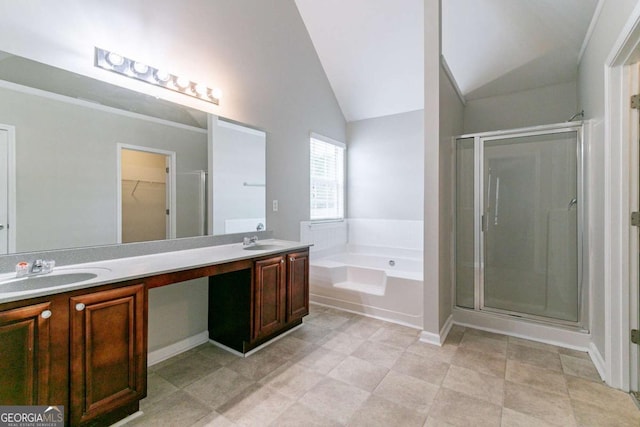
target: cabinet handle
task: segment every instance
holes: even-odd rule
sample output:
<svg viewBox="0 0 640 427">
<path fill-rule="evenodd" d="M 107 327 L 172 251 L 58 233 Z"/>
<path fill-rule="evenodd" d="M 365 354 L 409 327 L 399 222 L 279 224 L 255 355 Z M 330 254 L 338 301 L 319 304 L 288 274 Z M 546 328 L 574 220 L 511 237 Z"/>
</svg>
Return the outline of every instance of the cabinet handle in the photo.
<svg viewBox="0 0 640 427">
<path fill-rule="evenodd" d="M 45 319 L 47 319 L 51 317 L 52 316 L 52 312 L 49 310 L 45 310 L 41 313 L 41 317 Z"/>
<path fill-rule="evenodd" d="M 290 257 L 289 261 L 292 262 L 294 261 L 294 258 L 292 257 Z"/>
<path fill-rule="evenodd" d="M 77 303 L 75 306 L 76 311 L 83 311 L 85 308 L 85 304 L 81 303 Z"/>
</svg>

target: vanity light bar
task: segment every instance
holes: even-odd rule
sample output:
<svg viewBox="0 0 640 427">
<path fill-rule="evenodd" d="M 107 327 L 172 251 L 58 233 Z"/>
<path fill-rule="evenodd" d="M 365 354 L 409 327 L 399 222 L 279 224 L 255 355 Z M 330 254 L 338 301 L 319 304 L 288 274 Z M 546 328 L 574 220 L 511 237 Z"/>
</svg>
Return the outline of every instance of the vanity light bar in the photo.
<svg viewBox="0 0 640 427">
<path fill-rule="evenodd" d="M 204 101 L 219 105 L 221 94 L 219 89 L 212 89 L 206 86 L 194 82 L 187 78 L 175 75 L 160 69 L 157 69 L 148 65 L 109 51 L 95 47 L 95 66 L 110 71 L 138 80 L 185 94 Z"/>
</svg>

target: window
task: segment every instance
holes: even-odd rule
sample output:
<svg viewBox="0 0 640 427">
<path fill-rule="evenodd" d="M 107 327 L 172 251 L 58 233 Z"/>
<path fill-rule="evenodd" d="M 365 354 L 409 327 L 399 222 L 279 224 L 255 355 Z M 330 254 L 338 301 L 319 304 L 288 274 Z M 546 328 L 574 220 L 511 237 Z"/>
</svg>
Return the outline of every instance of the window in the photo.
<svg viewBox="0 0 640 427">
<path fill-rule="evenodd" d="M 311 197 L 310 208 L 310 220 L 326 220 L 343 219 L 344 215 L 344 160 L 345 144 L 312 133 L 310 141 L 310 193 Z"/>
</svg>

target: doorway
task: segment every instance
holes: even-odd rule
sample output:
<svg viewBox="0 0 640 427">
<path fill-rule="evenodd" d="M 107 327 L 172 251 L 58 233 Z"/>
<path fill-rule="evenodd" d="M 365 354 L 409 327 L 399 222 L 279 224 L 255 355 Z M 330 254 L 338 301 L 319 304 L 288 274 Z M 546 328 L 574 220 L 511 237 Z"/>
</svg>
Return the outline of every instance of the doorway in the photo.
<svg viewBox="0 0 640 427">
<path fill-rule="evenodd" d="M 12 126 L 4 125 L 0 125 L 0 231 L 0 255 L 15 252 L 15 198 L 16 194 L 15 187 L 15 130 Z"/>
<path fill-rule="evenodd" d="M 175 153 L 167 151 L 121 144 L 118 147 L 118 243 L 129 243 L 169 239 L 176 237 L 175 224 Z"/>
</svg>

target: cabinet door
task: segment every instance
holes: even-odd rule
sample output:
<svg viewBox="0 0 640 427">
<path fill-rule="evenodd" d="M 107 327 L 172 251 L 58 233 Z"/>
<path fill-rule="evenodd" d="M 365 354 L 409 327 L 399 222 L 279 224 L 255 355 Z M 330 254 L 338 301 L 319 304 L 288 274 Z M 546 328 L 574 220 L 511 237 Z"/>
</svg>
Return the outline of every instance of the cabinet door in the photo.
<svg viewBox="0 0 640 427">
<path fill-rule="evenodd" d="M 90 420 L 138 401 L 146 395 L 146 324 L 145 313 L 146 295 L 144 285 L 140 284 L 131 286 L 102 291 L 70 298 L 71 348 L 71 424 L 75 425 Z"/>
<path fill-rule="evenodd" d="M 53 403 L 49 401 L 50 359 L 50 303 L 47 302 L 15 309 L 0 312 L 0 404 L 5 405 L 48 405 Z"/>
<path fill-rule="evenodd" d="M 253 299 L 254 326 L 252 335 L 253 339 L 261 338 L 269 335 L 279 330 L 285 325 L 286 306 L 285 260 L 283 256 L 278 256 L 267 260 L 256 261 L 255 266 L 255 271 Z"/>
<path fill-rule="evenodd" d="M 287 322 L 298 320 L 309 313 L 309 256 L 307 251 L 287 255 Z"/>
</svg>

